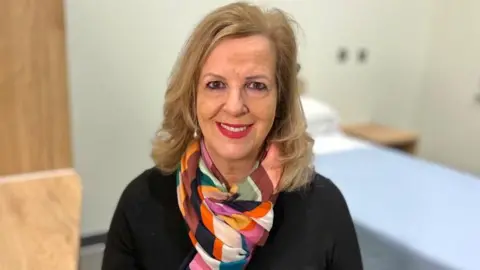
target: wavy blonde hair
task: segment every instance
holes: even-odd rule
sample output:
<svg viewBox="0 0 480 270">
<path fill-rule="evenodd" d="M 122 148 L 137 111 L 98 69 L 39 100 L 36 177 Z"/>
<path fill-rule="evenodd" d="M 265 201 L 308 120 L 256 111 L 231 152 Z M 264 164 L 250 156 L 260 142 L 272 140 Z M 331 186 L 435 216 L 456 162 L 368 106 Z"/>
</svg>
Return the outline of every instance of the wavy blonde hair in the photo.
<svg viewBox="0 0 480 270">
<path fill-rule="evenodd" d="M 193 140 L 197 125 L 195 108 L 197 85 L 201 68 L 209 55 L 219 42 L 226 39 L 244 37 L 254 35 L 263 35 L 269 38 L 274 46 L 276 55 L 276 80 L 278 92 L 277 111 L 273 126 L 267 138 L 267 143 L 276 143 L 280 150 L 284 171 L 279 187 L 279 191 L 291 191 L 304 186 L 311 181 L 313 172 L 312 159 L 313 138 L 306 132 L 306 123 L 297 88 L 297 43 L 294 29 L 295 21 L 284 12 L 278 9 L 263 10 L 257 6 L 242 2 L 237 2 L 220 7 L 208 14 L 204 18 L 196 27 L 184 47 L 171 73 L 165 96 L 164 117 L 162 124 L 153 143 L 152 157 L 157 167 L 165 173 L 173 173 L 178 167 L 179 162 L 189 143 Z"/>
</svg>

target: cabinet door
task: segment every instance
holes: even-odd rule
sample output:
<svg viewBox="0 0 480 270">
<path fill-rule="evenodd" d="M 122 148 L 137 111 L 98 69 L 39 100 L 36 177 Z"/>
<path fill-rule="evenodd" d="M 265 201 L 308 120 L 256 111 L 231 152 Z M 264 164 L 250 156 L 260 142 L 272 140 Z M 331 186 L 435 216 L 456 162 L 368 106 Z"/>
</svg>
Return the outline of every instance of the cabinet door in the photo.
<svg viewBox="0 0 480 270">
<path fill-rule="evenodd" d="M 471 0 L 453 1 L 445 0 L 437 2 L 433 24 L 434 29 L 430 49 L 430 54 L 427 78 L 427 88 L 421 100 L 421 127 L 422 131 L 421 154 L 434 160 L 480 175 L 480 102 L 476 98 L 480 93 L 480 16 L 478 16 L 480 9 L 480 0 Z"/>
<path fill-rule="evenodd" d="M 66 77 L 65 49 L 62 0 L 29 1 L 23 0 L 1 0 L 0 5 L 0 176 L 5 175 L 71 167 L 68 96 Z"/>
</svg>

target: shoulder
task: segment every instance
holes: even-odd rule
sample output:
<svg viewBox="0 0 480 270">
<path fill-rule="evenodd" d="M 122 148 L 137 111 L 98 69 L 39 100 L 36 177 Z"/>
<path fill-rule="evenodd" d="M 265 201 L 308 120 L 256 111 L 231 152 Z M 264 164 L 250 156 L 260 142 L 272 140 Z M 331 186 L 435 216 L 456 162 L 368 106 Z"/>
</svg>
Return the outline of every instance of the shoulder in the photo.
<svg viewBox="0 0 480 270">
<path fill-rule="evenodd" d="M 143 171 L 127 184 L 127 185 L 122 192 L 118 204 L 118 208 L 120 208 L 126 212 L 131 212 L 136 210 L 134 209 L 145 203 L 150 203 L 154 201 L 161 204 L 170 204 L 175 201 L 176 180 L 174 174 L 163 174 L 156 166 Z"/>
<path fill-rule="evenodd" d="M 316 172 L 312 176 L 311 181 L 305 186 L 287 194 L 287 196 L 299 196 L 305 200 L 310 201 L 322 201 L 326 200 L 332 202 L 344 201 L 344 197 L 341 191 L 334 182 L 330 179 Z"/>
<path fill-rule="evenodd" d="M 161 262 L 171 269 L 174 265 L 181 264 L 177 260 L 183 259 L 183 255 L 177 254 L 187 254 L 191 245 L 189 241 L 187 231 L 177 204 L 176 193 L 176 181 L 175 174 L 163 174 L 156 168 L 150 168 L 140 173 L 126 185 L 120 197 L 113 215 L 107 235 L 103 263 L 106 269 L 136 269 L 135 265 L 143 264 L 148 269 L 161 268 L 158 263 Z M 166 255 L 162 257 L 157 254 Z"/>
<path fill-rule="evenodd" d="M 333 181 L 317 173 L 312 182 L 309 190 L 305 193 L 306 205 L 309 210 L 308 217 L 306 221 L 310 228 L 315 228 L 312 233 L 316 233 L 319 239 L 328 239 L 326 248 L 327 260 L 330 269 L 363 269 L 361 255 L 354 222 L 351 215 L 345 198 L 341 191 Z"/>
<path fill-rule="evenodd" d="M 323 222 L 322 219 L 327 219 L 333 225 L 338 222 L 350 222 L 350 215 L 347 203 L 343 194 L 336 184 L 331 180 L 316 172 L 312 177 L 312 181 L 306 186 L 295 191 L 283 194 L 284 204 L 291 204 L 298 205 L 298 207 L 306 208 L 309 213 L 310 221 L 314 223 L 319 222 Z"/>
<path fill-rule="evenodd" d="M 334 204 L 333 205 L 346 203 L 343 194 L 336 184 L 330 179 L 325 177 L 319 173 L 315 173 L 309 187 L 309 193 L 312 200 L 319 200 L 324 201 L 326 200 Z"/>
</svg>

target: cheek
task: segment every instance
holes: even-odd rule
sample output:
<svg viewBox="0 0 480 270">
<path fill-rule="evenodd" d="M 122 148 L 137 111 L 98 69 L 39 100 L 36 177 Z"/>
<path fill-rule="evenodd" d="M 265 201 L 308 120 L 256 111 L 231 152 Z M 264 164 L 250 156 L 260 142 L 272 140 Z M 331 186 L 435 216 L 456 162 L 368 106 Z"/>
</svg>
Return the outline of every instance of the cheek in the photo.
<svg viewBox="0 0 480 270">
<path fill-rule="evenodd" d="M 255 113 L 257 119 L 261 121 L 263 126 L 267 129 L 270 129 L 275 119 L 276 111 L 276 99 L 273 100 L 269 102 L 262 102 L 257 105 L 256 104 Z"/>
<path fill-rule="evenodd" d="M 218 111 L 219 102 L 214 98 L 210 98 L 206 96 L 203 94 L 199 93 L 198 95 L 197 93 L 196 112 L 199 123 L 203 123 L 215 116 L 217 109 Z"/>
<path fill-rule="evenodd" d="M 208 114 L 208 107 L 209 109 L 208 98 L 207 100 L 202 92 L 203 91 L 198 91 L 197 94 L 196 106 L 196 110 L 197 116 L 199 119 L 200 120 L 206 117 L 206 114 Z"/>
</svg>

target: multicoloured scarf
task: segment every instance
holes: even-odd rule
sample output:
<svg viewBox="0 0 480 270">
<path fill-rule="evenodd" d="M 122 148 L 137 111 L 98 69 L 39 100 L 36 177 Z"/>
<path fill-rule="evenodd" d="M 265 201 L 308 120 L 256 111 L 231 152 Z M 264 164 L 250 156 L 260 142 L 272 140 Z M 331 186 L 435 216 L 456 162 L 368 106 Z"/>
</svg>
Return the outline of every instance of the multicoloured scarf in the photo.
<svg viewBox="0 0 480 270">
<path fill-rule="evenodd" d="M 263 245 L 267 238 L 273 223 L 273 207 L 277 194 L 276 190 L 283 170 L 278 161 L 278 149 L 272 145 L 266 152 L 264 157 L 257 165 L 246 179 L 236 185 L 230 185 L 224 181 L 214 164 L 201 140 L 195 140 L 188 147 L 181 160 L 180 167 L 177 174 L 177 195 L 180 210 L 189 228 L 189 236 L 196 250 L 196 254 L 189 264 L 188 268 L 193 270 L 200 269 L 244 269 L 248 263 L 255 247 Z"/>
</svg>

